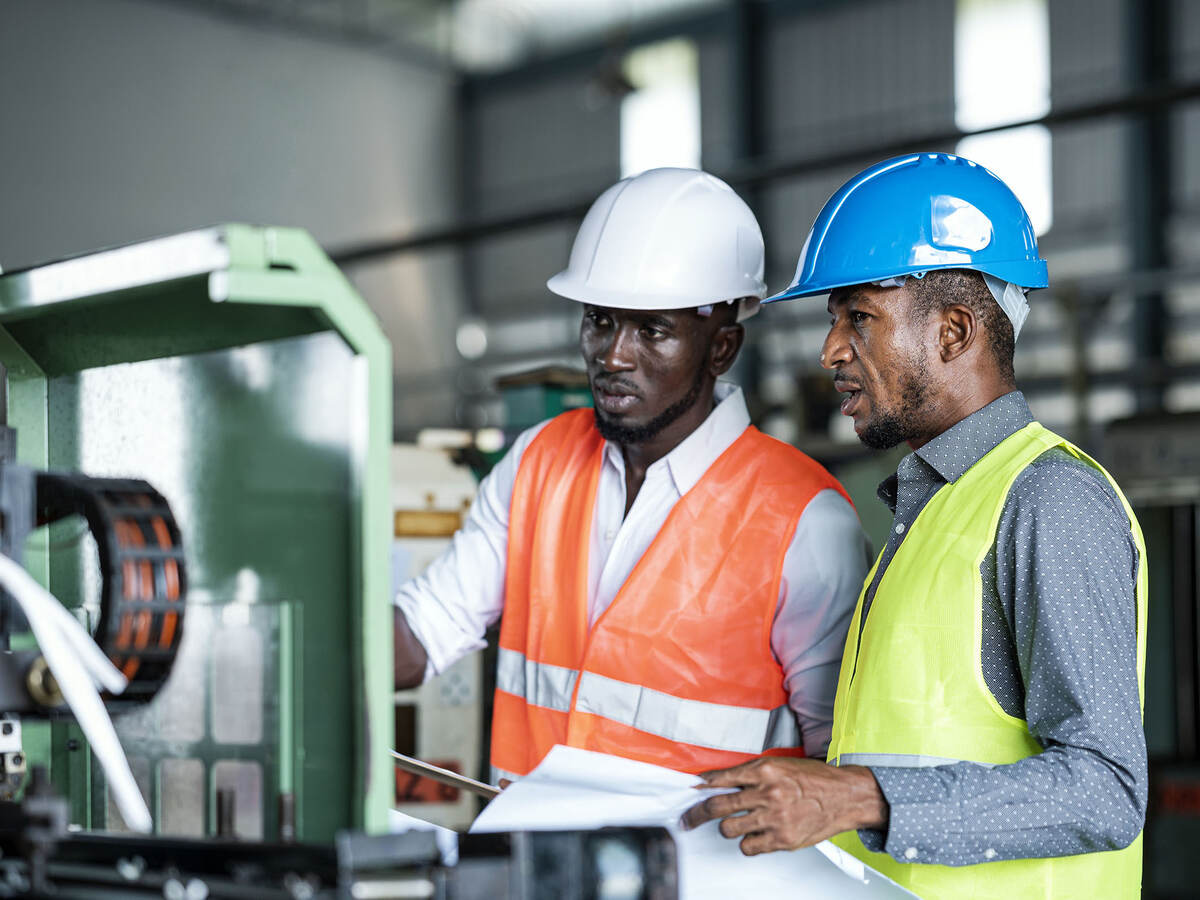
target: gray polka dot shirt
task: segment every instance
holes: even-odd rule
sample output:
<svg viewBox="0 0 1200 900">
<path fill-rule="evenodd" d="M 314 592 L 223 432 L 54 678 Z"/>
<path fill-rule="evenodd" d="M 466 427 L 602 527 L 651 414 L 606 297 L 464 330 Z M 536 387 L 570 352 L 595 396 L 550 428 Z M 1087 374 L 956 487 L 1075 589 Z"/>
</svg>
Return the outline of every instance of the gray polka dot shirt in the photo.
<svg viewBox="0 0 1200 900">
<path fill-rule="evenodd" d="M 1006 713 L 1023 718 L 1044 752 L 1010 765 L 988 767 L 967 763 L 926 768 L 871 767 L 891 808 L 887 830 L 859 830 L 866 847 L 900 861 L 958 866 L 997 860 L 1070 855 L 1126 847 L 1142 829 L 1147 795 L 1147 757 L 1138 696 L 1136 661 L 1136 584 L 1138 555 L 1122 505 L 1103 475 L 1058 449 L 1039 456 L 1015 481 L 1002 511 L 995 545 L 981 565 L 983 584 L 982 670 L 987 685 Z M 917 514 L 942 485 L 956 480 L 998 443 L 1033 420 L 1023 396 L 1015 390 L 976 412 L 901 460 L 896 474 L 881 484 L 878 493 L 894 512 L 894 525 L 864 602 L 864 622 L 878 583 Z"/>
</svg>

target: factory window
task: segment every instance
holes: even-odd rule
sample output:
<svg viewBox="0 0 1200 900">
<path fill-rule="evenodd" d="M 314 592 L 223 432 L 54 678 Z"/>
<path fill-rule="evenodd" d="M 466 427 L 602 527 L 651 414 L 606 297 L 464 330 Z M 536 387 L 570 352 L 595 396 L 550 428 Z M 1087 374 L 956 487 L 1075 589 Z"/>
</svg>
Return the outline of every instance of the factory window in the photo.
<svg viewBox="0 0 1200 900">
<path fill-rule="evenodd" d="M 697 50 L 694 42 L 684 39 L 675 39 L 638 48 L 628 54 L 623 67 L 625 77 L 631 90 L 622 98 L 620 113 L 620 136 L 621 174 L 623 178 L 659 166 L 700 167 L 700 105 Z"/>
<path fill-rule="evenodd" d="M 967 131 L 1040 117 L 1050 111 L 1049 25 L 1046 0 L 957 0 L 955 27 L 955 85 L 957 126 Z M 1045 126 L 1026 126 L 966 138 L 958 143 L 957 152 L 988 167 L 1009 184 L 1025 206 L 1039 236 L 1049 230 L 1052 221 L 1051 138 Z"/>
</svg>

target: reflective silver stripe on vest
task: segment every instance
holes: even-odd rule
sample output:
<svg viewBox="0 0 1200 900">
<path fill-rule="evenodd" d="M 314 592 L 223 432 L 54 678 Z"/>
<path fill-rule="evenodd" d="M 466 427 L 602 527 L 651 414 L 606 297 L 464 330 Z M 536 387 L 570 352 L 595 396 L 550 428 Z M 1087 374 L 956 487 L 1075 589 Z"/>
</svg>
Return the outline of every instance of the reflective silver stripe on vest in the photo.
<svg viewBox="0 0 1200 900">
<path fill-rule="evenodd" d="M 524 655 L 517 651 L 499 648 L 496 688 L 523 698 L 530 704 L 562 712 L 569 712 L 578 672 L 576 670 L 528 660 Z"/>
<path fill-rule="evenodd" d="M 842 753 L 836 761 L 834 765 L 851 765 L 912 768 L 931 767 L 967 762 L 990 768 L 993 764 L 959 759 L 917 754 L 859 753 Z"/>
<path fill-rule="evenodd" d="M 584 672 L 576 701 L 577 710 L 610 719 L 669 740 L 720 750 L 756 754 L 772 748 L 800 746 L 799 731 L 794 715 L 787 705 L 771 710 L 726 705 L 681 698 L 634 684 L 620 681 L 590 672 Z"/>
</svg>

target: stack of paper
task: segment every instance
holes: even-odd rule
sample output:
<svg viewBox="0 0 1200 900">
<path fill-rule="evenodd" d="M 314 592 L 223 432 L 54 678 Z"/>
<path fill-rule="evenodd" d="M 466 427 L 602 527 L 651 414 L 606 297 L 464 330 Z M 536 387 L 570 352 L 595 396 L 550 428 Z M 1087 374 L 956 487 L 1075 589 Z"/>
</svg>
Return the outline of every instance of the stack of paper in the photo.
<svg viewBox="0 0 1200 900">
<path fill-rule="evenodd" d="M 686 900 L 739 897 L 770 898 L 837 898 L 841 900 L 908 898 L 915 896 L 828 842 L 806 849 L 744 857 L 736 841 L 721 837 L 716 821 L 687 832 L 679 826 L 680 815 L 708 794 L 727 791 L 694 787 L 703 782 L 698 777 L 648 764 L 564 746 L 556 746 L 535 770 L 494 798 L 472 825 L 471 832 L 592 829 L 611 825 L 668 827 L 676 842 L 679 860 L 680 896 Z"/>
</svg>

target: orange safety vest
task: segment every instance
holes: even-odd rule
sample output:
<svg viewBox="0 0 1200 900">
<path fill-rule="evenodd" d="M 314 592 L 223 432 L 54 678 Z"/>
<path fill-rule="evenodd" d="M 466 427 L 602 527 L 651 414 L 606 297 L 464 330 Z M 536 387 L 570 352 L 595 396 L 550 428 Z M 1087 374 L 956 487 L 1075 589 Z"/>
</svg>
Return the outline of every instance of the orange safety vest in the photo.
<svg viewBox="0 0 1200 900">
<path fill-rule="evenodd" d="M 524 452 L 516 477 L 510 512 L 505 598 L 493 715 L 491 758 L 495 777 L 527 775 L 555 744 L 567 744 L 691 772 L 731 766 L 764 754 L 803 756 L 802 741 L 770 642 L 784 559 L 803 509 L 819 491 L 831 488 L 846 496 L 844 489 L 822 466 L 792 447 L 748 427 L 676 504 L 606 611 L 588 628 L 588 565 L 591 525 L 604 448 L 590 409 L 567 412 L 548 423 Z"/>
</svg>

